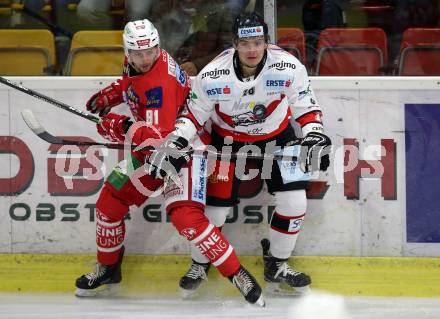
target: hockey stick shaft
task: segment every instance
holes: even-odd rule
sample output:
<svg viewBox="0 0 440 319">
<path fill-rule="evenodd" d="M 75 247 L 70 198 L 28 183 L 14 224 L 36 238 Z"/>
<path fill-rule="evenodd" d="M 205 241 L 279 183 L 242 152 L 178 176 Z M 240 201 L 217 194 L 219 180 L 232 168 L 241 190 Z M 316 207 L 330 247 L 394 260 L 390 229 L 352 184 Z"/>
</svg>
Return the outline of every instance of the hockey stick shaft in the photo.
<svg viewBox="0 0 440 319">
<path fill-rule="evenodd" d="M 105 143 L 89 141 L 71 140 L 52 135 L 44 128 L 35 116 L 32 111 L 28 109 L 24 109 L 21 113 L 24 120 L 28 127 L 39 137 L 45 141 L 52 144 L 65 145 L 88 146 L 102 146 L 111 149 L 136 149 L 138 145 L 132 145 L 113 143 Z M 259 160 L 273 160 L 292 161 L 296 161 L 298 157 L 294 156 L 277 154 L 252 154 L 236 152 L 237 153 L 221 153 L 211 150 L 197 150 L 190 153 L 192 155 L 208 157 L 212 156 L 221 159 L 234 159 L 243 158 Z M 142 150 L 146 150 L 149 148 L 147 147 Z M 154 151 L 153 147 L 150 151 Z"/>
<path fill-rule="evenodd" d="M 48 103 L 72 113 L 87 119 L 97 124 L 100 120 L 99 118 L 91 114 L 84 112 L 64 103 L 42 94 L 31 89 L 25 87 L 19 84 L 13 82 L 5 78 L 0 76 L 0 82 L 15 89 Z"/>
</svg>

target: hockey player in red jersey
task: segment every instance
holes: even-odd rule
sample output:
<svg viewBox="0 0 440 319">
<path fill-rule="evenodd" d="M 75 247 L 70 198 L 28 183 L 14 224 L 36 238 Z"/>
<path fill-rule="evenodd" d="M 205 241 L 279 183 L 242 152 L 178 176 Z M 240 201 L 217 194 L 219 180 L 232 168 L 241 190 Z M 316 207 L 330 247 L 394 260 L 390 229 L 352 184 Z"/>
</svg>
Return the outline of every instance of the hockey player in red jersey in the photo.
<svg viewBox="0 0 440 319">
<path fill-rule="evenodd" d="M 152 153 L 150 149 L 134 151 L 115 168 L 105 183 L 96 204 L 96 225 L 97 263 L 95 271 L 84 275 L 76 280 L 76 296 L 93 296 L 112 289 L 121 281 L 121 266 L 124 250 L 125 225 L 124 219 L 131 205 L 141 206 L 155 190 L 163 191 L 165 198 L 165 207 L 175 228 L 193 244 L 215 265 L 221 274 L 229 279 L 239 290 L 248 302 L 264 306 L 261 288 L 255 280 L 239 262 L 233 248 L 216 227 L 208 221 L 204 213 L 206 190 L 206 159 L 202 157 L 191 158 L 186 152 L 188 141 L 183 138 L 177 137 L 171 146 L 172 150 L 179 152 L 179 156 L 170 156 L 165 159 L 181 174 L 174 176 L 185 182 L 180 189 L 170 181 L 164 188 L 164 171 L 156 170 L 147 175 L 142 164 L 148 163 Z M 112 141 L 133 143 L 137 145 L 159 145 L 162 137 L 173 131 L 177 116 L 186 102 L 189 91 L 189 79 L 168 53 L 159 47 L 159 34 L 150 21 L 145 19 L 127 23 L 124 30 L 123 38 L 126 57 L 122 79 L 116 81 L 108 87 L 93 95 L 87 103 L 87 110 L 101 115 L 101 120 L 97 125 L 97 130 L 103 137 Z M 135 122 L 126 116 L 110 112 L 112 108 L 123 102 L 128 103 Z M 139 171 L 145 174 L 136 175 Z"/>
<path fill-rule="evenodd" d="M 305 172 L 327 170 L 330 162 L 328 151 L 331 145 L 331 139 L 324 134 L 321 109 L 311 87 L 305 67 L 293 56 L 275 45 L 268 44 L 268 28 L 262 17 L 255 13 L 247 13 L 238 16 L 234 23 L 233 30 L 234 35 L 233 48 L 225 51 L 206 66 L 192 83 L 192 89 L 187 115 L 178 118 L 172 139 L 181 138 L 190 141 L 197 131 L 209 118 L 212 122 L 212 138 L 211 145 L 221 151 L 224 145 L 229 145 L 235 153 L 242 147 L 254 147 L 262 154 L 272 154 L 267 149 L 270 144 L 285 148 L 299 142 L 305 159 L 302 165 Z M 307 181 L 286 178 L 296 162 L 289 163 L 273 161 L 269 166 L 270 172 L 264 176 L 269 192 L 273 195 L 276 207 L 270 222 L 269 239 L 262 239 L 264 266 L 264 279 L 276 289 L 287 284 L 291 293 L 307 290 L 311 280 L 309 276 L 291 268 L 287 262 L 294 248 L 306 211 L 306 193 Z M 240 178 L 235 172 L 237 161 L 231 160 L 226 174 L 218 172 L 221 166 L 219 160 L 213 174 L 214 178 L 208 178 L 206 215 L 213 224 L 219 227 L 223 225 L 231 207 L 237 204 Z M 180 282 L 181 288 L 190 292 L 195 291 L 205 277 L 211 263 L 192 246 L 192 265 Z M 292 116 L 301 127 L 303 139 L 298 139 L 290 122 Z M 158 165 L 163 164 L 162 159 L 167 156 L 164 150 L 154 155 Z M 260 161 L 256 164 L 264 171 L 266 161 Z"/>
</svg>

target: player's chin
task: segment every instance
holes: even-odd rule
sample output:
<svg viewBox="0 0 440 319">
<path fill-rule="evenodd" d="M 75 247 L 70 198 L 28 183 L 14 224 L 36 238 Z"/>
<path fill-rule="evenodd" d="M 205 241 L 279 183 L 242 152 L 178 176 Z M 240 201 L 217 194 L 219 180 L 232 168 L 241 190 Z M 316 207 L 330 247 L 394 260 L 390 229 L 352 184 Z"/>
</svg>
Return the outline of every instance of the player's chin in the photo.
<svg viewBox="0 0 440 319">
<path fill-rule="evenodd" d="M 258 63 L 253 61 L 248 62 L 250 63 L 246 63 L 247 66 L 251 68 L 254 68 L 258 66 Z"/>
<path fill-rule="evenodd" d="M 147 72 L 151 69 L 151 65 L 149 64 L 147 65 L 143 65 L 139 66 L 139 70 L 140 69 L 142 73 L 146 73 Z"/>
<path fill-rule="evenodd" d="M 260 60 L 256 57 L 254 58 L 247 58 L 246 61 L 246 65 L 251 66 L 249 67 L 254 67 L 258 65 L 259 61 Z"/>
</svg>

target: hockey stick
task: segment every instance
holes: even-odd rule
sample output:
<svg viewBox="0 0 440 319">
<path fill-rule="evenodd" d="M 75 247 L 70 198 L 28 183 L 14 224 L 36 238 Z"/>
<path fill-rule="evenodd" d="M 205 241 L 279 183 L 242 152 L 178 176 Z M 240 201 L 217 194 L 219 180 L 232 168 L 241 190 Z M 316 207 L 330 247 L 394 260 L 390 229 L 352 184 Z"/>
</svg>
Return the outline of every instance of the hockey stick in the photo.
<svg viewBox="0 0 440 319">
<path fill-rule="evenodd" d="M 55 106 L 65 110 L 82 117 L 87 119 L 97 124 L 100 120 L 99 118 L 91 114 L 77 109 L 64 103 L 37 92 L 31 89 L 29 89 L 19 84 L 13 82 L 5 78 L 0 76 L 0 83 L 2 83 L 29 95 L 44 101 Z"/>
<path fill-rule="evenodd" d="M 82 146 L 104 146 L 110 149 L 124 149 L 124 144 L 110 143 L 106 143 L 86 141 L 73 140 L 65 139 L 53 135 L 46 131 L 46 130 L 37 119 L 32 111 L 28 109 L 21 110 L 22 117 L 28 127 L 39 137 L 47 142 L 51 144 L 73 145 Z M 132 148 L 135 148 L 134 144 Z"/>
<path fill-rule="evenodd" d="M 24 109 L 21 113 L 23 119 L 28 127 L 39 137 L 45 141 L 52 144 L 54 144 L 84 146 L 103 146 L 112 149 L 123 149 L 128 146 L 125 144 L 84 141 L 65 139 L 50 134 L 41 124 L 37 119 L 32 111 L 28 109 Z M 244 153 L 228 153 L 230 154 L 220 153 L 210 150 L 204 151 L 195 151 L 194 153 L 198 155 L 209 156 L 215 156 L 220 159 L 223 157 L 229 157 L 232 159 L 243 158 L 261 160 L 273 160 L 292 161 L 296 161 L 298 157 L 289 155 L 273 154 L 268 154 L 260 155 Z M 131 149 L 135 149 L 137 145 L 131 145 Z"/>
</svg>

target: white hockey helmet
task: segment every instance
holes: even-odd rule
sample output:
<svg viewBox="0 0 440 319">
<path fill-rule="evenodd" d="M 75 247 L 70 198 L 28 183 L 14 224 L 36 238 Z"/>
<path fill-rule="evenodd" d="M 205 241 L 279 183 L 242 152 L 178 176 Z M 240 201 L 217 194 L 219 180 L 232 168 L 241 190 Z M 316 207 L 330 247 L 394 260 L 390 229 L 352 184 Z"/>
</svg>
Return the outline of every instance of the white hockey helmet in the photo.
<svg viewBox="0 0 440 319">
<path fill-rule="evenodd" d="M 124 50 L 127 57 L 130 50 L 142 50 L 152 48 L 159 45 L 160 41 L 158 31 L 151 22 L 147 18 L 142 20 L 132 21 L 127 23 L 125 26 L 123 36 Z"/>
</svg>

